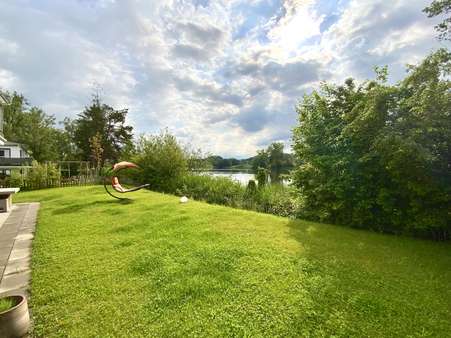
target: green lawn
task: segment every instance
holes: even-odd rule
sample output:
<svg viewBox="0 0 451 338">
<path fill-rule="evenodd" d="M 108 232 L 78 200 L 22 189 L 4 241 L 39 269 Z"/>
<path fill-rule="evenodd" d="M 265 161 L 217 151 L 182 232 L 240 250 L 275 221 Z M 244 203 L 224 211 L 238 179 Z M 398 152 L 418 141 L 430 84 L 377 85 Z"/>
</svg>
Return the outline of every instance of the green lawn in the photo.
<svg viewBox="0 0 451 338">
<path fill-rule="evenodd" d="M 155 336 L 159 337 L 224 336 L 389 337 L 424 336 L 445 337 L 451 335 L 451 245 L 385 235 L 339 227 L 288 219 L 191 201 L 187 205 L 179 204 L 177 197 L 145 191 L 136 192 L 131 203 L 120 203 L 105 194 L 102 186 L 43 190 L 18 194 L 14 201 L 41 201 L 41 207 L 33 250 L 31 303 L 36 335 L 46 337 L 126 337 Z"/>
</svg>

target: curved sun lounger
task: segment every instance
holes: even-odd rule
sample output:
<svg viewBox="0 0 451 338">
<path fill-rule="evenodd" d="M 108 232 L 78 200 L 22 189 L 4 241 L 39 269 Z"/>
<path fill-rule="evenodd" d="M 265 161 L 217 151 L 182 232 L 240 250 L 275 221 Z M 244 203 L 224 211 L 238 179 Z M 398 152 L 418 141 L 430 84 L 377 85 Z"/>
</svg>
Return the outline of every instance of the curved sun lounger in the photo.
<svg viewBox="0 0 451 338">
<path fill-rule="evenodd" d="M 146 184 L 128 189 L 123 187 L 120 183 L 117 176 L 111 176 L 111 184 L 112 188 L 117 192 L 122 194 L 137 191 L 141 189 L 149 186 L 149 184 Z M 121 170 L 129 168 L 133 168 L 137 169 L 140 167 L 135 164 L 130 162 L 123 161 L 115 164 L 113 166 L 108 173 L 115 174 Z M 108 190 L 107 185 L 107 180 L 111 175 L 107 175 L 104 180 L 104 187 L 107 193 L 111 196 L 117 199 L 124 199 L 126 198 L 119 197 L 113 194 Z"/>
</svg>

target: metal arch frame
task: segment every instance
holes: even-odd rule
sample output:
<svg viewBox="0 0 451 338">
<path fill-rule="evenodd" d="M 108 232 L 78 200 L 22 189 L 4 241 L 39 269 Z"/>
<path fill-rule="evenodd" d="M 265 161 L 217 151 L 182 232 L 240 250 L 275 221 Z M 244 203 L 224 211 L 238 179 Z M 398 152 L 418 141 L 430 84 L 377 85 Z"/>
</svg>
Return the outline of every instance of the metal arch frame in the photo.
<svg viewBox="0 0 451 338">
<path fill-rule="evenodd" d="M 105 190 L 108 194 L 114 198 L 120 200 L 124 200 L 128 198 L 120 197 L 119 197 L 110 192 L 107 187 L 107 182 L 106 184 L 108 177 L 109 176 L 105 176 L 104 179 L 104 186 Z"/>
<path fill-rule="evenodd" d="M 121 197 L 117 196 L 108 190 L 107 185 L 107 180 L 112 178 L 113 174 L 117 173 L 122 170 L 128 168 L 120 168 L 115 171 L 114 170 L 114 165 L 113 168 L 109 168 L 105 176 L 104 175 L 103 183 L 105 190 L 109 195 L 116 199 L 121 200 L 127 200 L 129 199 L 125 197 Z M 143 184 L 145 185 L 138 186 L 127 191 L 121 192 L 124 193 L 133 192 L 149 186 L 151 184 Z M 111 184 L 111 181 L 108 181 L 108 185 Z"/>
</svg>

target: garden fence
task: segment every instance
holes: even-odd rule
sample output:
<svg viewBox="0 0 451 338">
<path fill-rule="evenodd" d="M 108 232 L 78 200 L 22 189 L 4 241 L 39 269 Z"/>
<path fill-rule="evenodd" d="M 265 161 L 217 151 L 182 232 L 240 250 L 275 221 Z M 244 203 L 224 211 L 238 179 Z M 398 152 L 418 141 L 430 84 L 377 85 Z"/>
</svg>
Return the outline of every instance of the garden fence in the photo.
<svg viewBox="0 0 451 338">
<path fill-rule="evenodd" d="M 71 176 L 73 177 L 66 178 L 56 179 L 37 181 L 32 181 L 25 179 L 19 184 L 16 182 L 11 182 L 8 180 L 0 180 L 0 187 L 2 188 L 19 187 L 22 191 L 35 190 L 49 188 L 63 187 L 80 186 L 95 185 L 101 183 L 101 178 L 96 176 Z"/>
</svg>

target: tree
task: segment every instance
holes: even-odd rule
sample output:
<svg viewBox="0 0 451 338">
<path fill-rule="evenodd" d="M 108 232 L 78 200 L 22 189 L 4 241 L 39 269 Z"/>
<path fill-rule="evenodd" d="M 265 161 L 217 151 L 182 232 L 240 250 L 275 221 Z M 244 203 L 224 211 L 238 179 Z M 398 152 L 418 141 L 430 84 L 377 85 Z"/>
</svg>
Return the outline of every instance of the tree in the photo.
<svg viewBox="0 0 451 338">
<path fill-rule="evenodd" d="M 20 129 L 17 141 L 24 144 L 25 148 L 29 151 L 34 159 L 39 162 L 52 161 L 60 159 L 58 148 L 57 137 L 60 133 L 54 128 L 55 122 L 55 118 L 46 114 L 39 108 L 33 107 L 30 111 L 24 114 L 23 124 L 24 128 Z"/>
<path fill-rule="evenodd" d="M 271 182 L 276 183 L 280 182 L 280 176 L 282 172 L 283 168 L 284 160 L 283 150 L 284 148 L 284 144 L 280 142 L 274 142 L 269 146 L 267 151 L 269 155 L 269 163 Z"/>
<path fill-rule="evenodd" d="M 270 159 L 269 158 L 269 154 L 267 150 L 266 149 L 262 149 L 257 151 L 257 155 L 253 158 L 252 164 L 252 168 L 254 171 L 254 172 L 258 170 L 258 168 L 264 168 L 268 169 L 269 167 L 269 163 Z"/>
<path fill-rule="evenodd" d="M 451 13 L 451 0 L 434 0 L 430 5 L 423 10 L 427 14 L 429 18 L 437 16 L 443 14 L 447 14 Z M 435 28 L 439 33 L 438 38 L 442 40 L 451 40 L 451 16 L 445 18 L 442 22 L 435 26 Z"/>
<path fill-rule="evenodd" d="M 190 145 L 186 145 L 184 148 L 185 156 L 186 154 L 187 164 L 188 170 L 193 171 L 202 171 L 209 170 L 213 169 L 211 158 L 208 154 L 203 153 L 200 148 L 195 148 Z"/>
<path fill-rule="evenodd" d="M 274 142 L 266 149 L 258 150 L 257 155 L 253 158 L 252 165 L 253 170 L 257 172 L 259 168 L 263 168 L 267 170 L 270 174 L 271 180 L 274 183 L 280 182 L 281 176 L 282 173 L 292 166 L 291 156 L 287 156 L 288 154 L 283 153 L 284 148 L 284 144 L 279 142 Z"/>
<path fill-rule="evenodd" d="M 358 86 L 350 79 L 343 85 L 323 84 L 321 90 L 305 96 L 298 108 L 299 122 L 293 133 L 293 150 L 299 165 L 293 174 L 293 181 L 302 198 L 302 214 L 306 217 L 336 223 L 396 233 L 411 232 L 426 235 L 438 239 L 449 238 L 451 230 L 450 214 L 451 194 L 451 96 L 450 90 L 451 54 L 444 50 L 440 50 L 427 57 L 420 65 L 408 67 L 410 72 L 404 80 L 393 86 L 387 85 L 384 78 L 379 76 L 377 81 L 368 81 Z"/>
<path fill-rule="evenodd" d="M 268 176 L 267 172 L 268 172 L 266 168 L 259 167 L 256 171 L 255 177 L 258 183 L 258 187 L 261 188 L 265 187 L 267 185 L 268 181 Z"/>
<path fill-rule="evenodd" d="M 55 128 L 55 118 L 36 107 L 29 108 L 28 104 L 24 96 L 16 93 L 11 94 L 6 92 L 2 95 L 8 98 L 9 103 L 3 107 L 4 113 L 4 136 L 10 141 L 21 143 L 34 159 L 39 162 L 59 160 L 61 152 L 59 146 L 60 131 Z"/>
<path fill-rule="evenodd" d="M 24 112 L 26 109 L 27 103 L 23 95 L 21 95 L 15 92 L 11 94 L 11 93 L 2 91 L 2 96 L 5 97 L 8 102 L 9 103 L 2 106 L 3 110 L 3 116 L 4 120 L 3 131 L 5 138 L 10 140 L 17 141 L 17 133 L 23 129 L 24 123 Z"/>
<path fill-rule="evenodd" d="M 75 134 L 76 126 L 75 121 L 71 120 L 70 118 L 66 117 L 60 124 L 62 125 L 62 129 L 56 129 L 57 132 L 55 136 L 55 140 L 57 143 L 58 152 L 60 157 L 60 160 L 64 161 L 77 160 L 81 159 L 80 149 L 78 147 L 75 142 Z"/>
<path fill-rule="evenodd" d="M 101 137 L 100 133 L 97 133 L 89 139 L 89 141 L 91 149 L 91 156 L 96 167 L 98 170 L 100 167 L 102 162 L 102 158 L 104 150 L 102 147 L 101 141 Z"/>
<path fill-rule="evenodd" d="M 132 133 L 133 127 L 125 125 L 125 121 L 128 109 L 116 110 L 109 106 L 102 103 L 98 95 L 94 95 L 90 106 L 83 111 L 75 121 L 74 132 L 74 137 L 75 143 L 80 150 L 81 156 L 83 160 L 91 160 L 92 150 L 89 140 L 96 135 L 99 135 L 100 144 L 103 150 L 101 161 L 102 166 L 106 160 L 115 162 L 119 160 L 122 150 L 128 146 L 132 141 L 133 135 Z"/>
</svg>

